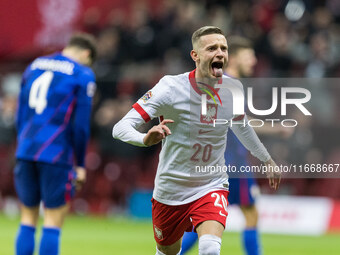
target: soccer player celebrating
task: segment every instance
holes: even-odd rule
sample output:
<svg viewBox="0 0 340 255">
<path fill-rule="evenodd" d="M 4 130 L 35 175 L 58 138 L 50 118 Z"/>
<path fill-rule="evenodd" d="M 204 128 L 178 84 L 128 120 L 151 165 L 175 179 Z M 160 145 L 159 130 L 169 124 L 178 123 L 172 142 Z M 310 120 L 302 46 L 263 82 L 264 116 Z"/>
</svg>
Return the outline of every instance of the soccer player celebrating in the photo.
<svg viewBox="0 0 340 255">
<path fill-rule="evenodd" d="M 229 178 L 229 193 L 228 200 L 229 204 L 234 204 L 239 205 L 242 212 L 245 218 L 246 226 L 242 236 L 244 249 L 247 255 L 258 255 L 262 253 L 260 242 L 257 231 L 258 213 L 257 209 L 255 206 L 255 199 L 259 190 L 255 181 L 251 173 L 246 176 L 250 178 Z M 236 78 L 243 78 L 252 77 L 257 60 L 251 43 L 248 39 L 238 36 L 228 37 L 229 55 L 229 59 L 226 71 L 227 75 Z M 233 132 L 228 132 L 227 139 L 227 147 L 225 154 L 226 164 L 236 166 L 238 170 L 241 166 L 249 165 L 247 158 L 248 154 L 246 148 L 242 145 Z M 288 129 L 274 128 L 264 125 L 263 127 L 254 129 L 259 133 L 266 135 L 289 136 L 290 132 Z M 195 243 L 198 238 L 196 232 L 186 232 L 183 237 L 182 248 L 182 254 L 185 254 Z"/>
<path fill-rule="evenodd" d="M 207 91 L 206 87 L 216 92 L 213 86 L 223 78 L 228 79 L 223 73 L 228 60 L 228 47 L 226 39 L 222 31 L 218 27 L 207 26 L 199 29 L 193 33 L 192 39 L 193 49 L 190 54 L 196 65 L 196 69 L 189 73 L 163 77 L 156 86 L 145 94 L 133 107 L 125 117 L 113 127 L 113 137 L 138 146 L 149 146 L 162 142 L 162 147 L 156 176 L 152 202 L 152 212 L 154 235 L 157 244 L 156 249 L 156 255 L 168 254 L 166 255 L 180 254 L 182 236 L 185 231 L 190 231 L 193 227 L 198 234 L 199 240 L 199 254 L 203 255 L 212 254 L 220 255 L 221 239 L 225 226 L 227 214 L 226 210 L 228 191 L 228 175 L 222 171 L 213 173 L 208 171 L 197 172 L 197 166 L 221 166 L 225 165 L 224 155 L 228 125 L 219 125 L 214 128 L 212 124 L 214 119 L 223 119 L 232 120 L 234 116 L 232 110 L 232 97 L 228 90 L 220 89 L 218 97 L 223 100 L 223 105 L 211 104 L 213 97 L 206 98 L 209 108 L 205 115 L 201 110 L 201 99 L 202 91 Z M 246 125 L 232 125 L 232 129 L 245 146 L 258 158 L 268 166 L 275 167 L 276 165 L 250 126 Z M 139 126 L 155 117 L 159 117 L 162 123 L 153 127 L 145 134 L 138 132 Z M 269 181 L 271 187 L 277 189 L 280 181 L 280 173 L 270 172 Z M 247 124 L 247 118 L 243 115 L 236 118 L 243 118 Z M 200 80 L 209 81 L 205 86 Z M 234 86 L 241 86 L 239 82 Z"/>
<path fill-rule="evenodd" d="M 43 200 L 44 210 L 44 220 L 39 251 L 39 255 L 54 255 L 59 254 L 60 231 L 65 217 L 70 207 L 69 203 L 74 194 L 76 185 L 78 189 L 85 181 L 86 175 L 84 164 L 84 158 L 89 134 L 91 103 L 95 89 L 94 74 L 88 66 L 93 62 L 96 54 L 95 42 L 93 37 L 87 34 L 75 34 L 61 53 L 35 59 L 24 72 L 19 96 L 17 118 L 18 144 L 16 153 L 17 163 L 14 170 L 16 191 L 21 202 L 21 223 L 18 231 L 16 243 L 16 255 L 30 255 L 34 253 L 35 239 L 35 231 L 39 214 L 39 203 Z"/>
</svg>

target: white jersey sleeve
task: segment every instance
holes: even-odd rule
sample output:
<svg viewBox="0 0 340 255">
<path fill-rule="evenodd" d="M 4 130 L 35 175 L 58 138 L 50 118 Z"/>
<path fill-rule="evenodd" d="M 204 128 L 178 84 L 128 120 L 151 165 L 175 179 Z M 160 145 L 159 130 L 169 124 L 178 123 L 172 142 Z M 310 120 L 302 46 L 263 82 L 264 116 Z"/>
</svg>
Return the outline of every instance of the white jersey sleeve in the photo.
<svg viewBox="0 0 340 255">
<path fill-rule="evenodd" d="M 157 85 L 147 92 L 134 104 L 132 109 L 125 115 L 123 119 L 118 122 L 114 127 L 112 131 L 112 135 L 114 138 L 133 145 L 140 146 L 145 146 L 144 142 L 143 140 L 146 134 L 142 133 L 137 130 L 142 124 L 147 122 L 153 118 L 162 116 L 166 111 L 171 102 L 171 95 L 169 86 L 165 75 L 157 84 Z"/>
<path fill-rule="evenodd" d="M 234 133 L 244 146 L 250 151 L 253 156 L 257 157 L 260 161 L 264 162 L 268 161 L 271 157 L 270 155 L 260 140 L 252 127 L 248 125 L 248 121 L 247 116 L 244 116 L 243 123 L 241 124 L 234 124 L 230 127 Z"/>
<path fill-rule="evenodd" d="M 172 96 L 170 84 L 167 80 L 167 76 L 165 76 L 150 90 L 143 95 L 132 107 L 141 115 L 145 122 L 147 122 L 153 118 L 163 116 L 170 108 L 172 99 L 171 98 Z"/>
<path fill-rule="evenodd" d="M 136 130 L 145 122 L 141 116 L 135 109 L 131 109 L 124 117 L 124 118 L 117 123 L 114 127 L 112 131 L 112 135 L 114 138 L 133 145 L 144 147 L 146 147 L 143 141 L 144 138 L 146 134 L 142 133 Z"/>
</svg>

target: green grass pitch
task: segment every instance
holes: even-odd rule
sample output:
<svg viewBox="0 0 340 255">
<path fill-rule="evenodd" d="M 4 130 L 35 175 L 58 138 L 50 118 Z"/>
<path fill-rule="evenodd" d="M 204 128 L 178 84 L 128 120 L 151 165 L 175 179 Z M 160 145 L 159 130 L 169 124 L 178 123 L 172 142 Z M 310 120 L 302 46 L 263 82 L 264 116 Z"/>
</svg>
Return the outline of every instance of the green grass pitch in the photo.
<svg viewBox="0 0 340 255">
<path fill-rule="evenodd" d="M 81 216 L 69 216 L 66 221 L 62 235 L 61 255 L 110 255 L 114 254 L 125 255 L 151 255 L 155 254 L 155 244 L 153 238 L 152 226 L 150 221 L 137 221 L 126 218 L 112 218 Z M 340 234 L 329 234 L 319 237 L 295 236 L 275 235 L 263 234 L 262 239 L 265 255 L 340 255 Z M 11 219 L 6 217 L 0 213 L 0 255 L 14 255 L 14 241 L 19 218 Z M 221 254 L 224 255 L 242 255 L 240 233 L 224 233 Z M 188 255 L 198 254 L 196 246 Z M 36 239 L 39 240 L 39 231 Z"/>
</svg>

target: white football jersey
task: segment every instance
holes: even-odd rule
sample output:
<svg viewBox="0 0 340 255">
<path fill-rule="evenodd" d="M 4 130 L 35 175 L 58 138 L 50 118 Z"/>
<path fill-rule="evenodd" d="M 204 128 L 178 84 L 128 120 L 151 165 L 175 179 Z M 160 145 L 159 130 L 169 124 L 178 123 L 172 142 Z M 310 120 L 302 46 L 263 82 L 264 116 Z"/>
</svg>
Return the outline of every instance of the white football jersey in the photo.
<svg viewBox="0 0 340 255">
<path fill-rule="evenodd" d="M 155 186 L 153 196 L 157 201 L 169 205 L 179 205 L 192 202 L 212 191 L 222 189 L 228 189 L 228 177 L 227 172 L 211 170 L 222 169 L 225 165 L 224 154 L 226 147 L 226 139 L 230 120 L 234 119 L 247 121 L 243 114 L 233 116 L 233 99 L 231 91 L 243 94 L 242 84 L 237 80 L 224 76 L 223 84 L 211 86 L 195 80 L 195 69 L 194 71 L 174 76 L 164 76 L 157 85 L 141 97 L 125 117 L 116 124 L 113 129 L 113 137 L 122 141 L 139 146 L 144 146 L 144 139 L 145 135 L 137 131 L 138 127 L 143 123 L 157 117 L 161 119 L 172 119 L 174 123 L 167 124 L 173 134 L 162 140 L 162 149 L 159 156 L 159 163 L 155 180 Z M 256 157 L 264 162 L 270 159 L 270 156 L 252 128 L 248 125 L 233 125 L 232 129 L 245 147 Z M 235 97 L 235 105 L 243 96 Z M 229 88 L 217 89 L 225 84 Z M 218 125 L 214 125 L 214 120 L 219 120 Z M 243 106 L 243 99 L 240 104 Z"/>
<path fill-rule="evenodd" d="M 234 118 L 232 111 L 232 104 L 233 100 L 231 94 L 228 89 L 210 90 L 205 86 L 198 86 L 194 79 L 195 75 L 195 71 L 174 76 L 165 76 L 132 107 L 143 117 L 146 122 L 156 117 L 161 119 L 173 119 L 175 123 L 167 124 L 173 134 L 168 136 L 162 141 L 162 149 L 159 156 L 159 163 L 155 180 L 155 186 L 153 194 L 154 199 L 162 203 L 169 205 L 177 205 L 189 203 L 199 198 L 212 191 L 222 189 L 228 189 L 228 175 L 222 171 L 213 173 L 198 171 L 204 166 L 225 166 L 224 154 L 226 147 L 226 141 L 228 125 L 219 125 L 213 126 L 213 119 L 220 119 L 230 120 Z M 202 98 L 201 93 L 206 94 L 202 88 L 207 89 L 216 98 L 212 99 L 209 95 L 207 99 L 206 115 L 202 115 Z M 228 79 L 236 86 L 242 87 L 240 82 L 224 75 L 223 80 Z M 219 95 L 221 101 L 215 96 L 213 90 Z"/>
</svg>

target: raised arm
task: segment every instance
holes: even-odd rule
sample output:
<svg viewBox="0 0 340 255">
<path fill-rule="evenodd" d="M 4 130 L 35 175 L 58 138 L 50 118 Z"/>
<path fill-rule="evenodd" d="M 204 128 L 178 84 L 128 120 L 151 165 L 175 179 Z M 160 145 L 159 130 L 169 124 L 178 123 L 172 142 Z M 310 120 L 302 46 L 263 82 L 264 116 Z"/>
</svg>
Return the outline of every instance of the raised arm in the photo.
<svg viewBox="0 0 340 255">
<path fill-rule="evenodd" d="M 158 125 L 150 129 L 147 134 L 139 132 L 137 129 L 143 124 L 154 118 L 164 115 L 171 107 L 171 90 L 166 77 L 163 77 L 158 83 L 157 85 L 143 95 L 132 107 L 133 107 L 114 127 L 112 133 L 114 138 L 130 144 L 143 147 L 152 145 L 160 142 L 167 135 L 172 134 L 166 124 L 174 121 L 170 120 L 164 120 Z"/>
<path fill-rule="evenodd" d="M 141 125 L 145 122 L 141 115 L 133 108 L 113 127 L 112 134 L 113 138 L 118 139 L 124 142 L 137 146 L 146 147 L 143 140 L 146 135 L 145 133 L 142 133 L 137 130 Z"/>
<path fill-rule="evenodd" d="M 125 117 L 114 126 L 112 133 L 113 137 L 127 143 L 137 146 L 145 147 L 146 146 L 150 146 L 158 143 L 168 135 L 171 135 L 171 131 L 165 124 L 174 122 L 171 120 L 164 120 L 158 125 L 154 126 L 146 133 L 142 133 L 137 130 L 144 122 L 144 120 L 141 116 L 135 109 L 131 109 Z"/>
</svg>

